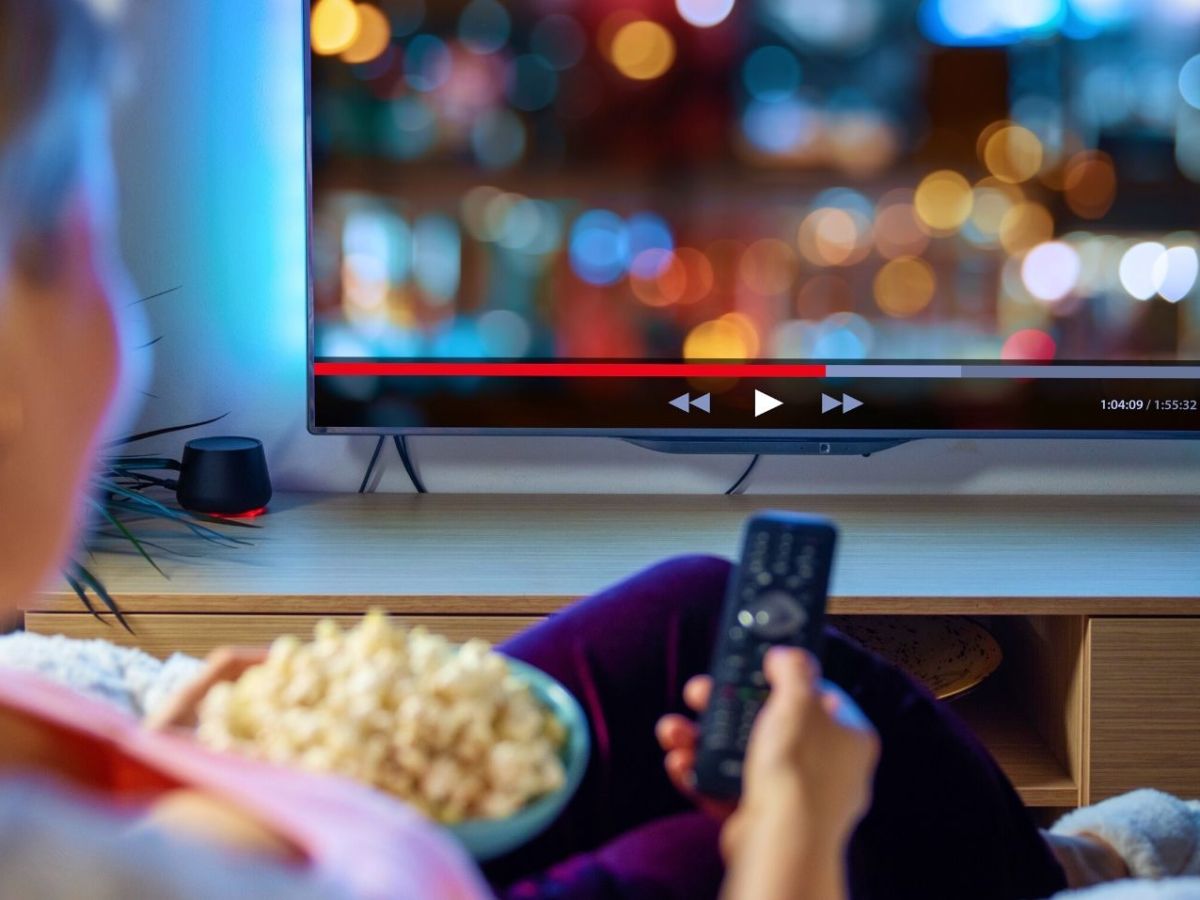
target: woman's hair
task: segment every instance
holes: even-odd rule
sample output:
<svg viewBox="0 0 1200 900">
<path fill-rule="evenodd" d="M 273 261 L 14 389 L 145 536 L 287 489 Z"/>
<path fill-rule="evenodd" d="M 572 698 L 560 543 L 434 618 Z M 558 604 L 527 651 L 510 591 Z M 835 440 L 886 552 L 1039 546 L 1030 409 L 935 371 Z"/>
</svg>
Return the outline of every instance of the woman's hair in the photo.
<svg viewBox="0 0 1200 900">
<path fill-rule="evenodd" d="M 106 92 L 112 53 L 107 14 L 116 10 L 114 0 L 0 0 L 0 273 L 7 257 L 20 265 L 36 253 L 63 215 L 64 205 L 78 183 L 85 160 L 84 121 Z"/>
</svg>

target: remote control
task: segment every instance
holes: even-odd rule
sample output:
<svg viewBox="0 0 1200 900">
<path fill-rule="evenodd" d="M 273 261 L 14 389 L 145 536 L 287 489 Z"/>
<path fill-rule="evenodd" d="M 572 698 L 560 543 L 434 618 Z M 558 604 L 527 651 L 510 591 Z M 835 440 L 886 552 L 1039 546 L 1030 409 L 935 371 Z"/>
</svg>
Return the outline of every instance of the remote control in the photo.
<svg viewBox="0 0 1200 900">
<path fill-rule="evenodd" d="M 731 575 L 711 670 L 714 691 L 702 717 L 694 776 L 697 790 L 711 797 L 733 799 L 740 794 L 743 762 L 753 723 L 769 692 L 763 669 L 764 656 L 772 646 L 784 645 L 802 648 L 819 655 L 827 595 L 837 531 L 829 520 L 783 512 L 762 512 L 747 523 L 740 565 Z"/>
</svg>

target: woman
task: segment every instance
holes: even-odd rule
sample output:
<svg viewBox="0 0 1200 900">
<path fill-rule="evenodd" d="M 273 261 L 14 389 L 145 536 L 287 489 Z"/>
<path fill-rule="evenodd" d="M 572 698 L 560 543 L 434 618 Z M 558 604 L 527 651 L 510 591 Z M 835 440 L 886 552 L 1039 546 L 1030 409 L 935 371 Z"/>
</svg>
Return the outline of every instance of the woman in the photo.
<svg viewBox="0 0 1200 900">
<path fill-rule="evenodd" d="M 821 685 L 813 662 L 793 651 L 772 655 L 766 670 L 775 690 L 752 736 L 743 800 L 736 810 L 694 807 L 684 791 L 695 739 L 680 695 L 702 707 L 707 683 L 688 679 L 705 670 L 728 567 L 716 559 L 687 559 L 663 565 L 580 605 L 507 644 L 505 650 L 558 676 L 587 705 L 598 751 L 583 788 L 550 832 L 487 872 L 495 888 L 510 897 L 709 896 L 722 884 L 722 849 L 730 866 L 725 890 L 732 897 L 1041 897 L 1067 886 L 1065 872 L 988 756 L 950 715 L 902 675 L 831 634 L 825 671 L 846 693 Z M 0 898 L 312 896 L 475 898 L 488 893 L 481 877 L 448 838 L 399 805 L 356 785 L 206 753 L 186 740 L 138 729 L 130 717 L 32 677 L 8 670 L 0 680 Z M 0 613 L 12 611 L 51 574 L 73 539 L 86 479 L 105 424 L 115 416 L 128 330 L 129 295 L 114 246 L 103 83 L 110 53 L 104 17 L 114 0 L 0 0 L 0 554 Z M 1102 841 L 1079 843 L 1080 859 L 1119 863 Z M 188 842 L 180 836 L 199 831 L 222 850 Z M 671 777 L 663 775 L 656 723 Z"/>
<path fill-rule="evenodd" d="M 46 682 L 8 670 L 0 680 L 0 898 L 125 897 L 484 897 L 489 892 L 458 846 L 401 806 L 351 784 L 287 773 L 207 754 L 185 741 L 139 731 L 132 719 Z M 107 20 L 116 4 L 110 0 L 0 0 L 0 618 L 6 618 L 54 572 L 74 537 L 92 461 L 105 426 L 115 415 L 132 334 L 130 293 L 117 256 L 114 234 L 105 88 L 112 52 Z M 188 828 L 201 824 L 234 835 L 248 852 L 235 857 L 178 840 L 146 820 Z"/>
</svg>

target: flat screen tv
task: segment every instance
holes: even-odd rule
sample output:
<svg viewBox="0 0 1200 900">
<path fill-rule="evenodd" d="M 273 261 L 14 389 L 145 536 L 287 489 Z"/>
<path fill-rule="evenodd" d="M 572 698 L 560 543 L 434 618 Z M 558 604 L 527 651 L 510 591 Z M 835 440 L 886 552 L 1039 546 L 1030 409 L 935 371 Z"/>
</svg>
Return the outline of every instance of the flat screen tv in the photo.
<svg viewBox="0 0 1200 900">
<path fill-rule="evenodd" d="M 1200 434 L 1200 6 L 1189 0 L 317 0 L 305 11 L 309 125 L 310 269 L 310 429 L 318 433 L 610 435 L 660 447 L 855 450 L 931 436 L 1189 437 Z"/>
</svg>

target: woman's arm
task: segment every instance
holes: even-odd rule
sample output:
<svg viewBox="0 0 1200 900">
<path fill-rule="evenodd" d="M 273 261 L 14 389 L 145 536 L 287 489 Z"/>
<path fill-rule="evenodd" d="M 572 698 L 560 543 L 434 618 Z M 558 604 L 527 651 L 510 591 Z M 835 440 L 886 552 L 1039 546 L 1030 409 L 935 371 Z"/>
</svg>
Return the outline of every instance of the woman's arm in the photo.
<svg viewBox="0 0 1200 900">
<path fill-rule="evenodd" d="M 735 818 L 726 825 L 723 844 L 736 843 L 736 849 L 724 851 L 729 865 L 722 892 L 724 900 L 793 900 L 798 897 L 825 900 L 846 900 L 845 838 L 830 832 L 825 834 L 811 833 L 811 825 L 796 808 L 779 803 L 766 810 L 757 811 L 739 827 Z M 726 837 L 733 829 L 737 838 Z"/>
<path fill-rule="evenodd" d="M 723 894 L 729 900 L 789 900 L 797 896 L 836 900 L 846 897 L 845 849 L 853 829 L 869 807 L 872 781 L 879 754 L 879 740 L 872 726 L 851 699 L 833 685 L 819 681 L 819 665 L 811 655 L 795 649 L 776 648 L 766 658 L 765 670 L 772 692 L 755 724 L 746 758 L 743 794 L 735 810 L 697 796 L 697 802 L 723 820 L 722 852 L 729 867 Z M 673 714 L 660 720 L 657 737 L 666 752 L 665 765 L 669 776 L 682 791 L 694 795 L 690 785 L 698 736 L 695 722 Z M 685 702 L 698 713 L 707 706 L 712 686 L 708 676 L 694 678 L 684 687 Z"/>
</svg>

